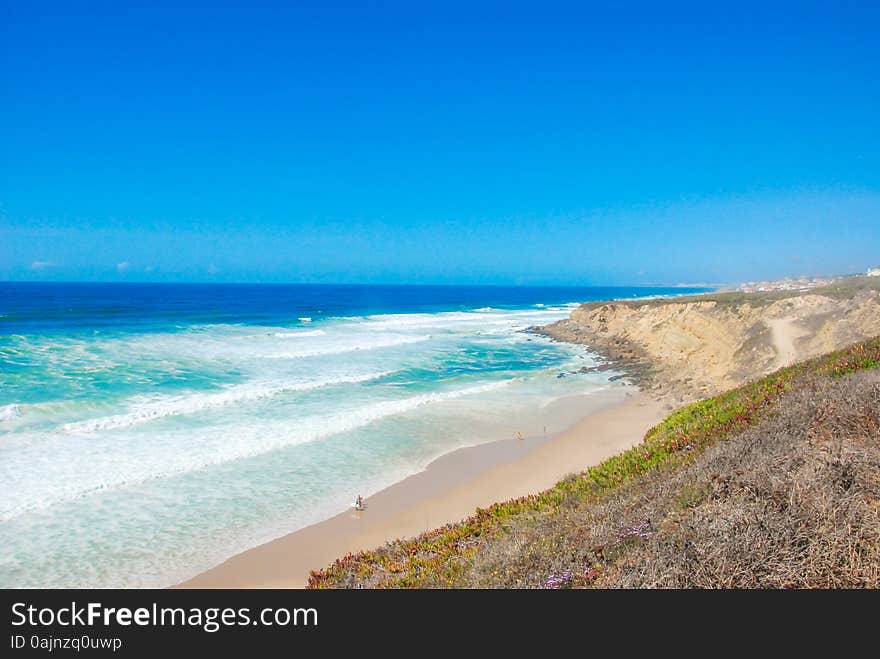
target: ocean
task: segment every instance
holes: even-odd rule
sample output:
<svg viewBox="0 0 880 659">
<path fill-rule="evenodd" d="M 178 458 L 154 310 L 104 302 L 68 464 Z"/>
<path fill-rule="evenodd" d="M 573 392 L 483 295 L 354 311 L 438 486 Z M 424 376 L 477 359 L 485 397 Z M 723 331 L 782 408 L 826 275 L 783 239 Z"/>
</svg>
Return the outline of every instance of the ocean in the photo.
<svg viewBox="0 0 880 659">
<path fill-rule="evenodd" d="M 563 318 L 582 301 L 680 294 L 707 289 L 661 288 L 0 283 L 0 587 L 161 587 L 180 582 L 238 552 L 344 511 L 357 494 L 369 495 L 424 468 L 433 459 L 459 447 L 515 436 L 560 431 L 577 419 L 554 408 L 554 402 L 622 386 L 604 373 L 573 373 L 596 362 L 587 348 L 553 342 L 521 330 Z"/>
</svg>

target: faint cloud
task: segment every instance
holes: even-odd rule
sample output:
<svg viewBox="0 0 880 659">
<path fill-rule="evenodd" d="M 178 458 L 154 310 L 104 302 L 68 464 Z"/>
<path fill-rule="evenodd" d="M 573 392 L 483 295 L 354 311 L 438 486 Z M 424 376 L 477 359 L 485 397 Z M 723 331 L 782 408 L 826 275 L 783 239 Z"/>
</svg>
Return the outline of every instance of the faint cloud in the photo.
<svg viewBox="0 0 880 659">
<path fill-rule="evenodd" d="M 150 273 L 148 272 L 152 272 L 154 268 L 154 266 L 150 265 L 148 265 L 144 267 L 144 271 Z"/>
<path fill-rule="evenodd" d="M 130 265 L 130 263 L 126 261 L 121 262 L 116 264 L 116 268 L 119 272 L 123 272 L 129 269 Z"/>
<path fill-rule="evenodd" d="M 219 273 L 219 268 L 215 265 L 213 264 L 209 265 L 209 266 L 207 270 L 209 274 L 213 275 Z"/>
<path fill-rule="evenodd" d="M 55 262 L 47 261 L 33 261 L 29 267 L 33 270 L 43 270 L 51 268 L 57 265 Z"/>
</svg>

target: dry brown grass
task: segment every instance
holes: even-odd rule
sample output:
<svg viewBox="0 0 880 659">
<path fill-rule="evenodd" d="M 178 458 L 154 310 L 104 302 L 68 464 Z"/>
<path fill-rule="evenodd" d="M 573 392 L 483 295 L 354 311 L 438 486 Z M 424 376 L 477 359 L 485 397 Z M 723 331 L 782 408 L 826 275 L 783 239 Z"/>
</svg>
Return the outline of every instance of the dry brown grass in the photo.
<svg viewBox="0 0 880 659">
<path fill-rule="evenodd" d="M 729 442 L 714 446 L 679 475 L 692 487 L 705 488 L 706 496 L 698 504 L 664 520 L 666 527 L 610 569 L 600 583 L 612 587 L 694 587 L 781 588 L 880 587 L 880 375 L 876 371 L 856 374 L 840 380 L 818 379 L 783 403 L 777 416 Z"/>
<path fill-rule="evenodd" d="M 583 506 L 574 498 L 556 513 L 519 518 L 477 553 L 457 584 L 466 587 L 542 587 L 548 585 L 647 588 L 779 588 L 880 587 L 880 373 L 871 370 L 842 378 L 816 377 L 785 398 L 773 417 L 671 468 L 653 471 L 627 484 L 600 502 Z"/>
</svg>

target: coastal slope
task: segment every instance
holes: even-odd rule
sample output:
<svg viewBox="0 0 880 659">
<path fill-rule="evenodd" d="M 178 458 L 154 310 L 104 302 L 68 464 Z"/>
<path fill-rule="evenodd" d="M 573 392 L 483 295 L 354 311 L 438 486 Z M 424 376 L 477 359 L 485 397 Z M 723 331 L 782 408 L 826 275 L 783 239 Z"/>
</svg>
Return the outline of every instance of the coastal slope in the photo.
<svg viewBox="0 0 880 659">
<path fill-rule="evenodd" d="M 727 392 L 678 409 L 646 433 L 642 443 L 540 493 L 493 505 L 464 520 L 409 539 L 393 541 L 375 550 L 346 556 L 311 576 L 310 588 L 359 587 L 414 588 L 743 587 L 782 588 L 879 587 L 880 581 L 880 343 L 879 337 L 788 367 Z"/>
<path fill-rule="evenodd" d="M 569 318 L 533 330 L 561 341 L 586 344 L 606 359 L 609 366 L 622 371 L 645 390 L 679 404 L 718 393 L 796 361 L 811 358 L 880 334 L 880 277 L 843 277 L 826 286 L 805 291 L 778 291 L 762 293 L 729 292 L 665 299 L 627 300 L 583 304 L 572 312 Z"/>
</svg>

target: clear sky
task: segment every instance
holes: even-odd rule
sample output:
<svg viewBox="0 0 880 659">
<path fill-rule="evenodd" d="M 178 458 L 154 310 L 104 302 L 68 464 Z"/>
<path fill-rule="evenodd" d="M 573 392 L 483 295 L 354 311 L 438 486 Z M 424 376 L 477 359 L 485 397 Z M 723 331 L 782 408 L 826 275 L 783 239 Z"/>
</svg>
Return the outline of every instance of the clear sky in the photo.
<svg viewBox="0 0 880 659">
<path fill-rule="evenodd" d="M 619 284 L 735 281 L 791 275 L 856 272 L 880 260 L 880 2 L 665 3 L 291 2 L 19 2 L 0 0 L 0 279 L 36 280 Z"/>
</svg>

